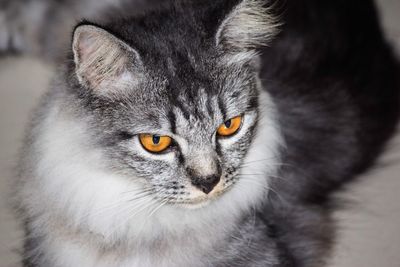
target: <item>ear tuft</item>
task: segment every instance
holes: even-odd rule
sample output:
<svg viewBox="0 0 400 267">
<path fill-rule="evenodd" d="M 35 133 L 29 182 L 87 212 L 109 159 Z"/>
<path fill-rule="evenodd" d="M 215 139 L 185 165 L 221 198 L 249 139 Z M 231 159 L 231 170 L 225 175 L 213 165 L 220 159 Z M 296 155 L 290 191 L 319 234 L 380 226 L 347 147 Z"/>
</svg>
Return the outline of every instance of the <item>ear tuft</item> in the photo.
<svg viewBox="0 0 400 267">
<path fill-rule="evenodd" d="M 140 62 L 138 53 L 122 41 L 106 31 L 98 27 L 90 25 L 80 25 L 75 30 L 73 40 L 73 48 L 76 74 L 79 82 L 83 85 L 91 89 L 98 91 L 109 91 L 117 89 L 121 89 L 134 81 L 133 67 Z"/>
<path fill-rule="evenodd" d="M 276 18 L 271 13 L 271 8 L 265 6 L 266 1 L 260 0 L 243 0 L 233 8 L 233 9 L 223 21 L 218 30 L 216 36 L 216 43 L 224 49 L 234 53 L 254 50 L 263 46 L 267 46 L 271 39 L 277 34 L 279 25 Z"/>
</svg>

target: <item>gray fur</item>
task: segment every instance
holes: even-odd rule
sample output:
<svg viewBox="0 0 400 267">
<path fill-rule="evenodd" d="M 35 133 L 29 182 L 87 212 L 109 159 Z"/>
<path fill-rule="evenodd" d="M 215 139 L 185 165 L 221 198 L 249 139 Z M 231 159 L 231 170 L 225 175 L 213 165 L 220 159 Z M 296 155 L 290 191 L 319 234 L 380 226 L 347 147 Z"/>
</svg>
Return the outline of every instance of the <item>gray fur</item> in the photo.
<svg viewBox="0 0 400 267">
<path fill-rule="evenodd" d="M 185 40 L 174 39 L 175 47 L 160 46 L 161 50 L 143 53 L 141 46 L 133 41 L 119 39 L 110 28 L 84 24 L 75 29 L 72 45 L 73 66 L 67 66 L 60 72 L 36 117 L 21 165 L 23 169 L 17 187 L 17 201 L 27 224 L 28 241 L 25 254 L 26 266 L 169 266 L 276 266 L 281 260 L 278 246 L 265 234 L 266 226 L 255 220 L 256 209 L 268 194 L 268 176 L 276 174 L 280 137 L 275 115 L 275 108 L 268 94 L 261 91 L 255 53 L 243 60 L 228 60 L 235 57 L 215 43 L 218 25 L 214 25 L 213 36 L 203 48 L 182 44 Z M 157 155 L 148 152 L 140 144 L 137 136 L 142 133 L 168 135 L 174 139 L 174 144 L 167 152 Z M 231 137 L 218 137 L 216 131 L 225 120 L 242 115 L 243 123 L 239 131 Z M 220 181 L 208 195 L 194 186 L 193 179 L 203 179 L 211 175 L 219 175 Z M 132 23 L 128 20 L 116 27 L 129 28 Z M 148 38 L 148 32 L 143 36 L 136 35 L 136 41 Z M 229 27 L 239 28 L 237 24 L 231 26 L 224 24 L 224 29 L 229 32 Z M 172 41 L 159 37 L 159 43 Z M 258 173 L 252 177 L 245 176 L 252 172 Z M 159 53 L 168 53 L 160 58 Z"/>
</svg>

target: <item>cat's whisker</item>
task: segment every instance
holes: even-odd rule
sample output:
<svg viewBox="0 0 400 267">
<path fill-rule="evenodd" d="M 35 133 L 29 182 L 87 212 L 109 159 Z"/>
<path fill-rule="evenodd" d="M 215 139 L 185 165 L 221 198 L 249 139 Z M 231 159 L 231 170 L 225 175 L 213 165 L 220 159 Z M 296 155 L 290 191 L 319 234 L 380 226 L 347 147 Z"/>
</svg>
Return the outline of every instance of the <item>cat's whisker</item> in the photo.
<svg viewBox="0 0 400 267">
<path fill-rule="evenodd" d="M 131 212 L 124 218 L 121 218 L 121 222 L 115 226 L 114 226 L 112 231 L 118 230 L 120 228 L 125 225 L 126 225 L 127 222 L 133 218 L 138 214 L 142 212 L 156 204 L 156 202 L 154 199 L 150 199 L 149 201 L 142 206 L 137 211 L 138 206 L 130 207 Z"/>
<path fill-rule="evenodd" d="M 151 188 L 146 188 L 142 189 L 137 189 L 125 191 L 120 194 L 130 194 L 135 193 L 136 195 L 137 191 L 139 193 L 151 192 L 154 190 Z"/>
<path fill-rule="evenodd" d="M 150 193 L 145 192 L 137 194 L 133 197 L 128 197 L 120 198 L 116 201 L 111 204 L 104 207 L 104 209 L 112 208 L 121 204 L 122 203 L 130 202 L 138 200 L 150 195 Z"/>
<path fill-rule="evenodd" d="M 249 161 L 244 161 L 242 165 L 245 164 L 249 164 L 261 162 L 266 161 L 276 160 L 278 158 L 274 157 L 269 157 L 271 158 L 266 158 L 260 159 Z"/>
<path fill-rule="evenodd" d="M 257 186 L 259 186 L 261 187 L 268 192 L 269 191 L 270 191 L 276 194 L 278 198 L 279 197 L 283 202 L 285 200 L 284 197 L 271 187 L 270 187 L 255 180 L 247 179 L 249 178 L 243 178 L 245 179 L 241 179 L 245 182 L 251 183 Z"/>
<path fill-rule="evenodd" d="M 135 197 L 120 199 L 117 201 L 111 204 L 100 209 L 96 212 L 94 213 L 89 212 L 82 218 L 85 219 L 89 216 L 94 217 L 98 217 L 98 216 L 103 214 L 112 209 L 115 209 L 122 212 L 124 211 L 120 209 L 116 209 L 118 206 L 129 203 L 134 201 L 136 203 L 140 202 L 140 200 L 144 200 L 147 197 L 151 197 L 151 196 L 150 192 L 143 192 L 136 195 L 135 196 Z"/>
<path fill-rule="evenodd" d="M 270 189 L 272 188 L 267 185 L 256 180 L 250 179 L 245 177 L 244 176 L 241 180 L 248 183 L 251 183 L 260 187 L 267 191 L 272 190 Z"/>
<path fill-rule="evenodd" d="M 126 210 L 136 210 L 137 208 L 141 208 L 149 202 L 156 202 L 150 194 L 148 198 L 144 197 L 141 198 L 134 201 L 129 201 L 134 205 L 128 205 L 119 213 L 125 213 Z"/>
<path fill-rule="evenodd" d="M 249 167 L 261 162 L 265 161 L 269 161 L 269 159 L 264 159 L 266 160 L 261 160 L 249 162 L 245 162 L 241 164 L 242 165 L 237 168 L 240 169 L 245 167 Z M 284 163 L 269 163 L 264 166 L 272 166 L 279 167 L 286 166 L 295 168 L 292 164 Z"/>
<path fill-rule="evenodd" d="M 274 178 L 279 179 L 286 182 L 288 181 L 288 179 L 284 177 L 273 175 L 271 175 L 263 173 L 241 173 L 236 176 L 240 177 L 244 177 L 261 176 L 265 176 L 265 178 Z"/>
<path fill-rule="evenodd" d="M 169 202 L 169 199 L 164 199 L 160 204 L 160 205 L 152 210 L 148 216 L 147 220 L 149 218 L 154 214 L 162 207 Z"/>
<path fill-rule="evenodd" d="M 141 233 L 143 230 L 148 221 L 153 214 L 167 203 L 168 203 L 168 199 L 163 199 L 165 200 L 162 200 L 160 204 L 151 210 L 149 214 L 148 214 L 144 220 L 140 229 L 138 232 Z"/>
<path fill-rule="evenodd" d="M 238 176 L 265 176 L 267 177 L 268 175 L 264 173 L 239 173 Z"/>
</svg>

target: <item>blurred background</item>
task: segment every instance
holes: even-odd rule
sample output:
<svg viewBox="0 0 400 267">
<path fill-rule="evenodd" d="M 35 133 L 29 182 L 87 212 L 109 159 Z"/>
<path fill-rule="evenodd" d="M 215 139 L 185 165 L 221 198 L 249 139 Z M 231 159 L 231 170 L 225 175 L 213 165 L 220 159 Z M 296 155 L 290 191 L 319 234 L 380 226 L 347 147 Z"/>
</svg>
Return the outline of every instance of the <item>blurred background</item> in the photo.
<svg viewBox="0 0 400 267">
<path fill-rule="evenodd" d="M 400 267 L 400 134 L 395 138 L 389 145 L 386 154 L 382 157 L 378 166 L 355 184 L 350 185 L 347 191 L 339 195 L 344 198 L 350 203 L 346 209 L 336 212 L 339 228 L 338 240 L 333 254 L 330 267 Z M 30 58 L 9 57 L 0 59 L 0 267 L 18 267 L 18 252 L 20 248 L 22 234 L 14 217 L 8 207 L 9 184 L 13 176 L 13 170 L 23 135 L 24 127 L 28 121 L 32 110 L 42 93 L 46 90 L 53 70 L 43 62 Z M 377 0 L 379 7 L 383 24 L 389 39 L 400 56 L 400 0 Z"/>
</svg>

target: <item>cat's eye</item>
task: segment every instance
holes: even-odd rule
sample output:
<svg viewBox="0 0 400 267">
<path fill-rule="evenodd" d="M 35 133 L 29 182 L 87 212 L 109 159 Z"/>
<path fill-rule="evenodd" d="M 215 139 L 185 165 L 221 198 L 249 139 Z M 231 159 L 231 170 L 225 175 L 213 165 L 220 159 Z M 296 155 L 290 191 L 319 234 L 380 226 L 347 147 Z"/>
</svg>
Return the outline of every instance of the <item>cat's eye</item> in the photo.
<svg viewBox="0 0 400 267">
<path fill-rule="evenodd" d="M 227 137 L 232 135 L 236 133 L 240 128 L 242 123 L 242 116 L 238 116 L 224 122 L 224 123 L 220 125 L 217 131 L 218 135 Z"/>
<path fill-rule="evenodd" d="M 172 141 L 172 139 L 168 136 L 164 136 L 148 134 L 140 134 L 139 137 L 140 142 L 144 148 L 150 152 L 155 153 L 159 153 L 164 151 L 171 145 Z"/>
</svg>

